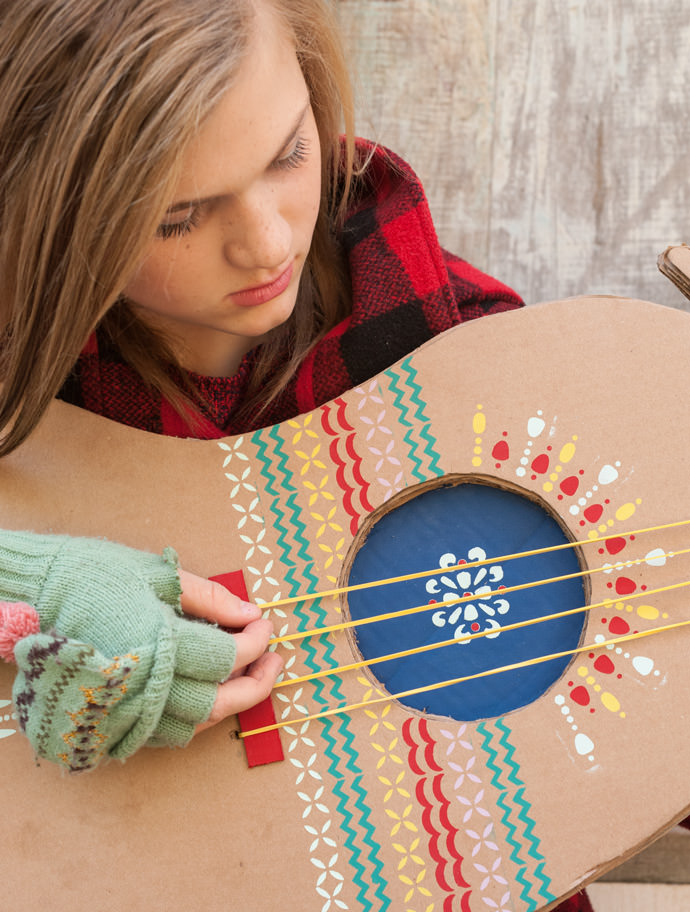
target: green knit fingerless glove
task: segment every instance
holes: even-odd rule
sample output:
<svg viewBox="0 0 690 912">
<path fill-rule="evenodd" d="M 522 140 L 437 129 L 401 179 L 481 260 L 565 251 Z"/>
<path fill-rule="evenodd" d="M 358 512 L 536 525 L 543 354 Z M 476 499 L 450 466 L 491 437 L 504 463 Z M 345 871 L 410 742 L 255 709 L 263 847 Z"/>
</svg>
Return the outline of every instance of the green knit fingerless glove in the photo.
<svg viewBox="0 0 690 912">
<path fill-rule="evenodd" d="M 13 649 L 19 672 L 12 689 L 17 715 L 38 756 L 55 761 L 73 771 L 94 768 L 106 755 L 125 760 L 142 746 L 183 746 L 191 739 L 196 725 L 209 717 L 219 684 L 229 676 L 235 661 L 235 638 L 214 625 L 182 617 L 176 553 L 168 547 L 161 557 L 103 540 L 0 531 L 0 599 L 27 603 L 36 609 L 41 631 L 20 638 Z"/>
</svg>

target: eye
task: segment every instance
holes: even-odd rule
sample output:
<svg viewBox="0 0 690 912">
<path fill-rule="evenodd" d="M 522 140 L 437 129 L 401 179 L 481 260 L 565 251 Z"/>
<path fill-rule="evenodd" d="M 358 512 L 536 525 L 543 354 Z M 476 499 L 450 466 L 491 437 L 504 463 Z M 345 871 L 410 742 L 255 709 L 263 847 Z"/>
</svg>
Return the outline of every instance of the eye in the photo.
<svg viewBox="0 0 690 912">
<path fill-rule="evenodd" d="M 198 225 L 200 218 L 200 211 L 199 207 L 190 207 L 186 216 L 176 221 L 170 221 L 161 223 L 156 230 L 156 237 L 163 239 L 168 239 L 172 237 L 179 237 L 188 234 L 192 229 Z"/>
<path fill-rule="evenodd" d="M 305 137 L 299 136 L 289 154 L 276 160 L 273 166 L 278 170 L 288 170 L 297 168 L 307 159 L 310 149 L 310 143 Z"/>
</svg>

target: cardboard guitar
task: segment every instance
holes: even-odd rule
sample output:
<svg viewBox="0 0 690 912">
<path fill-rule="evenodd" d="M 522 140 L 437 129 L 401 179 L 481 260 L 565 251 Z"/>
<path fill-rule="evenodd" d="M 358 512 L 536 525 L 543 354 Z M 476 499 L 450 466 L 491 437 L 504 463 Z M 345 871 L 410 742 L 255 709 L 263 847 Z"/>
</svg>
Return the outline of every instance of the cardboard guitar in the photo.
<svg viewBox="0 0 690 912">
<path fill-rule="evenodd" d="M 210 577 L 240 570 L 250 598 L 266 605 L 283 641 L 287 679 L 316 678 L 275 689 L 271 705 L 280 729 L 240 739 L 235 718 L 199 735 L 184 751 L 144 749 L 124 765 L 113 763 L 74 777 L 35 759 L 11 712 L 12 666 L 0 665 L 0 767 L 4 800 L 0 824 L 0 894 L 5 908 L 220 910 L 408 910 L 412 912 L 546 909 L 652 841 L 690 811 L 689 627 L 629 639 L 690 618 L 689 562 L 687 526 L 640 531 L 690 519 L 690 426 L 686 393 L 690 315 L 669 308 L 622 298 L 588 297 L 544 304 L 466 324 L 431 341 L 392 368 L 327 405 L 274 427 L 218 441 L 179 440 L 140 433 L 56 401 L 29 442 L 0 463 L 0 521 L 4 527 L 103 536 L 155 552 L 173 544 L 185 568 Z M 534 582 L 564 574 L 577 581 L 566 593 L 549 585 L 524 588 L 503 534 L 521 541 L 530 522 L 522 508 L 537 512 L 530 549 L 539 550 L 544 523 L 564 542 L 548 554 L 571 555 L 576 571 L 535 570 Z M 285 604 L 281 600 L 435 567 L 438 573 L 388 587 L 357 590 Z M 407 658 L 363 664 L 415 644 L 401 642 L 412 631 L 414 642 L 453 641 L 413 666 Z M 283 758 L 249 767 L 244 745 L 280 742 Z M 547 643 L 551 622 L 532 622 L 570 608 L 574 620 Z M 359 626 L 361 619 L 420 605 L 420 612 Z M 525 661 L 505 679 L 487 665 L 495 653 L 498 666 Z M 445 509 L 457 492 L 481 496 L 477 503 Z M 486 521 L 485 495 L 500 498 Z"/>
</svg>

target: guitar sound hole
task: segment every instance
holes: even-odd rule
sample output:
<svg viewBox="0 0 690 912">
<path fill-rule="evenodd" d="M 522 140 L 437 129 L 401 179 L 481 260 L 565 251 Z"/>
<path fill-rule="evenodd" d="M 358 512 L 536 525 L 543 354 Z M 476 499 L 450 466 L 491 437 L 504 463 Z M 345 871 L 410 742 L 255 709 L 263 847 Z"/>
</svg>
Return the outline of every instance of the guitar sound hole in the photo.
<svg viewBox="0 0 690 912">
<path fill-rule="evenodd" d="M 498 488 L 493 481 L 461 477 L 407 491 L 372 515 L 353 546 L 347 582 L 351 585 L 439 567 L 439 575 L 349 593 L 346 609 L 354 621 L 427 604 L 430 610 L 356 627 L 353 646 L 367 660 L 448 640 L 453 644 L 372 665 L 368 672 L 392 695 L 462 677 L 472 680 L 399 698 L 401 703 L 417 711 L 467 721 L 500 716 L 537 700 L 559 679 L 573 657 L 569 655 L 494 674 L 483 674 L 497 668 L 573 649 L 581 643 L 585 612 L 508 631 L 504 627 L 587 605 L 588 588 L 580 577 L 511 591 L 516 586 L 576 574 L 581 570 L 579 553 L 574 547 L 508 560 L 506 556 L 565 544 L 569 541 L 557 517 L 525 490 Z M 464 561 L 468 567 L 448 569 Z"/>
</svg>

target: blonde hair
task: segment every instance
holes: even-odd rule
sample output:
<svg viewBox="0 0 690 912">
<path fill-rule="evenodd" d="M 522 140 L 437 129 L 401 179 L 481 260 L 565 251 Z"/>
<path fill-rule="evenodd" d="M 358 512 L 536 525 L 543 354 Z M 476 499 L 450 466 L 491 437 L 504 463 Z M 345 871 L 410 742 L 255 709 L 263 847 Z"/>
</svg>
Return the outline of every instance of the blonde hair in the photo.
<svg viewBox="0 0 690 912">
<path fill-rule="evenodd" d="M 181 153 L 227 89 L 249 46 L 255 0 L 3 0 L 0 9 L 0 300 L 4 336 L 0 353 L 2 388 L 0 456 L 10 452 L 29 435 L 67 377 L 91 332 L 100 322 L 127 361 L 154 387 L 184 410 L 184 396 L 174 387 L 165 363 L 172 358 L 165 344 L 135 319 L 120 294 L 160 222 L 179 176 Z M 352 101 L 347 74 L 328 0 L 259 0 L 270 3 L 294 37 L 296 50 L 310 93 L 322 147 L 322 207 L 293 318 L 264 345 L 247 406 L 274 398 L 315 340 L 345 314 L 349 300 L 345 271 L 339 267 L 333 227 L 342 218 L 353 167 Z M 346 139 L 343 168 L 339 135 L 344 126 Z M 286 365 L 275 375 L 278 360 Z"/>
</svg>

